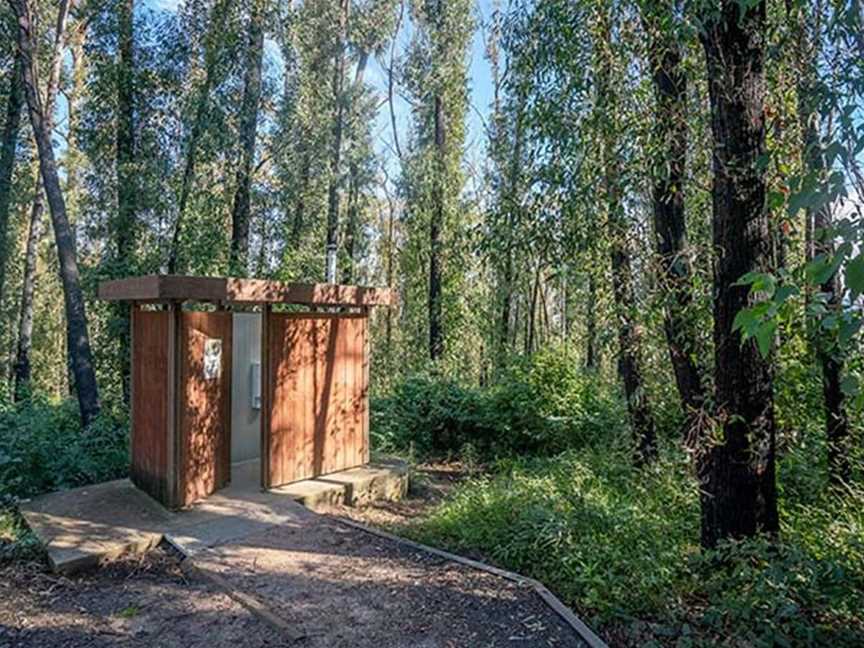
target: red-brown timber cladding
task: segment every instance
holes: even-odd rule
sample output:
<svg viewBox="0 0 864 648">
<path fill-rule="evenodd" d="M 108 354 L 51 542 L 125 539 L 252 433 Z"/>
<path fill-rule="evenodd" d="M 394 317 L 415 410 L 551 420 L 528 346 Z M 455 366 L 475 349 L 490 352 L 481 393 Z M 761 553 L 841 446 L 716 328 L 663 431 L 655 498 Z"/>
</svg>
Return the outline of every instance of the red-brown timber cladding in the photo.
<svg viewBox="0 0 864 648">
<path fill-rule="evenodd" d="M 162 503 L 169 504 L 171 496 L 169 477 L 168 418 L 169 382 L 166 378 L 169 374 L 168 342 L 170 313 L 166 311 L 143 311 L 133 307 L 132 316 L 133 355 L 132 360 L 132 402 L 131 479 L 137 486 Z"/>
<path fill-rule="evenodd" d="M 187 505 L 218 490 L 228 483 L 230 472 L 231 373 L 232 312 L 183 312 L 181 317 L 180 372 L 181 396 L 179 434 L 179 481 L 180 505 Z M 204 348 L 208 338 L 222 340 L 221 371 L 217 379 L 205 380 L 204 375 Z"/>
<path fill-rule="evenodd" d="M 270 422 L 268 450 L 269 462 L 269 486 L 276 486 L 368 463 L 369 456 L 368 427 L 367 315 L 329 314 L 269 314 L 269 392 Z"/>
</svg>

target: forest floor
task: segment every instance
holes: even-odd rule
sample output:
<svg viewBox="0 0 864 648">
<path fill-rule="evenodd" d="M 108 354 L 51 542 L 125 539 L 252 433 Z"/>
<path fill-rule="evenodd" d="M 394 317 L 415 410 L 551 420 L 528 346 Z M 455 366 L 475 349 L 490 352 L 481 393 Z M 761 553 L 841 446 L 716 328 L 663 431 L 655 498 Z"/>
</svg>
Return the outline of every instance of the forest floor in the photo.
<svg viewBox="0 0 864 648">
<path fill-rule="evenodd" d="M 529 588 L 343 524 L 329 516 L 309 514 L 309 521 L 298 527 L 276 525 L 194 555 L 195 570 L 182 569 L 177 557 L 158 548 L 143 557 L 122 559 L 81 577 L 67 578 L 51 574 L 40 561 L 14 560 L 0 568 L 0 648 L 88 646 L 246 647 L 295 645 L 305 648 L 438 648 L 510 646 L 549 647 L 580 647 L 584 645 L 568 625 Z M 464 474 L 459 467 L 427 467 L 412 495 L 396 507 L 366 508 L 361 515 L 409 519 L 439 500 Z M 281 632 L 226 594 L 217 581 L 234 593 L 260 603 L 291 631 Z"/>
<path fill-rule="evenodd" d="M 66 648 L 98 648 L 112 646 L 183 648 L 203 647 L 218 648 L 279 646 L 283 644 L 278 632 L 266 624 L 207 581 L 186 576 L 174 557 L 157 549 L 144 556 L 119 560 L 82 577 L 68 578 L 52 574 L 40 562 L 16 562 L 0 569 L 0 648 L 44 648 L 62 646 Z"/>
</svg>

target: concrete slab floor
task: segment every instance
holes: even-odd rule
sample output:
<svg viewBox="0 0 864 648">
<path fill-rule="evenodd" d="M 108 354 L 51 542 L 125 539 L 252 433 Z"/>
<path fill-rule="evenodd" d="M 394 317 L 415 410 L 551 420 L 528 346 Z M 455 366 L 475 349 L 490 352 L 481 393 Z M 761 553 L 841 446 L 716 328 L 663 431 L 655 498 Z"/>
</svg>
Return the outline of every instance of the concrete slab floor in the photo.
<svg viewBox="0 0 864 648">
<path fill-rule="evenodd" d="M 57 572 L 70 573 L 97 566 L 101 562 L 128 553 L 142 552 L 156 545 L 166 536 L 190 555 L 207 548 L 234 541 L 276 525 L 301 526 L 311 513 L 306 509 L 335 504 L 353 505 L 377 499 L 398 499 L 408 491 L 408 469 L 403 462 L 386 461 L 264 491 L 259 488 L 257 462 L 247 462 L 237 467 L 229 486 L 184 510 L 175 512 L 168 511 L 126 479 L 45 495 L 24 503 L 20 507 L 23 517 L 45 547 L 52 565 Z"/>
</svg>

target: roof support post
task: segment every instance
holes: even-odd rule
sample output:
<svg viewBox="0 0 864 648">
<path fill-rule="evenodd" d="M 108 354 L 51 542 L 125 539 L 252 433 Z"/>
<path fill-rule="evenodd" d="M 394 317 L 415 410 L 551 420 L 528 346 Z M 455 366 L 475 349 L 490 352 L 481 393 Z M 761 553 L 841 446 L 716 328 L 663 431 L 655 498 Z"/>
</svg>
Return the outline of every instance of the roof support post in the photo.
<svg viewBox="0 0 864 648">
<path fill-rule="evenodd" d="M 182 302 L 170 302 L 167 306 L 169 316 L 168 331 L 168 368 L 167 385 L 168 389 L 166 430 L 167 430 L 167 474 L 169 498 L 169 508 L 175 509 L 181 507 L 181 485 L 180 462 L 182 441 L 180 431 L 180 417 L 183 404 L 183 390 L 180 384 L 180 352 L 183 347 L 181 338 L 182 332 Z"/>
<path fill-rule="evenodd" d="M 260 420 L 261 430 L 260 453 L 260 473 L 262 490 L 267 490 L 271 487 L 270 455 L 271 379 L 270 370 L 270 317 L 272 310 L 272 306 L 266 303 L 261 305 L 261 357 L 260 361 L 261 381 L 261 401 Z"/>
</svg>

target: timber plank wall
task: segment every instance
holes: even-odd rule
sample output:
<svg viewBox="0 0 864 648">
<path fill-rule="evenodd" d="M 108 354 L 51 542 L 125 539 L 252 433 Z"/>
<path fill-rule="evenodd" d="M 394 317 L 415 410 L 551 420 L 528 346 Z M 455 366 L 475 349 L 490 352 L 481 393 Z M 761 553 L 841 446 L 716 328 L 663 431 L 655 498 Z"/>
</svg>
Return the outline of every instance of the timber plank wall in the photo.
<svg viewBox="0 0 864 648">
<path fill-rule="evenodd" d="M 232 313 L 223 311 L 217 312 L 182 312 L 180 391 L 183 401 L 180 409 L 179 478 L 180 505 L 186 505 L 213 493 L 226 485 L 230 479 L 230 446 L 232 355 Z M 208 340 L 221 340 L 221 366 L 217 377 L 205 378 L 204 364 L 205 346 Z"/>
<path fill-rule="evenodd" d="M 268 473 L 267 486 L 276 486 L 361 465 L 369 461 L 368 432 L 368 382 L 367 351 L 368 321 L 366 315 L 326 314 L 270 314 L 268 326 L 268 362 L 269 444 L 266 452 Z"/>
<path fill-rule="evenodd" d="M 137 308 L 132 308 L 132 425 L 130 478 L 135 484 L 160 502 L 169 503 L 173 500 L 172 485 L 169 476 L 169 405 L 173 392 L 169 387 L 169 335 L 170 313 L 166 311 L 143 311 Z"/>
</svg>

